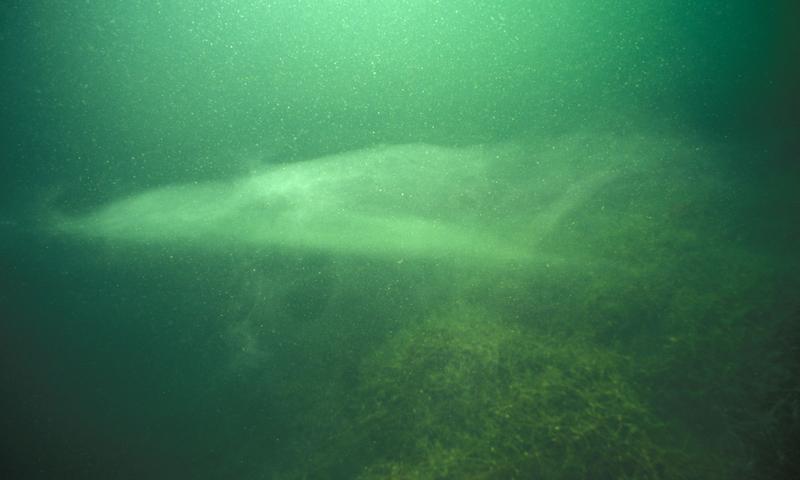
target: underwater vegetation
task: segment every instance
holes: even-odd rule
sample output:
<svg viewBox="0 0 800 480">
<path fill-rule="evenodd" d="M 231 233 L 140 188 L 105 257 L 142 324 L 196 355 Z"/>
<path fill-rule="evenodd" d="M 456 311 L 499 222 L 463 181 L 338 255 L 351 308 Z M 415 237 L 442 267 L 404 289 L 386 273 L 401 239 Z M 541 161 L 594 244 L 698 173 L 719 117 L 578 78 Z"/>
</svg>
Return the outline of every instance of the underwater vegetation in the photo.
<svg viewBox="0 0 800 480">
<path fill-rule="evenodd" d="M 798 301 L 793 270 L 736 235 L 740 204 L 736 180 L 703 173 L 702 157 L 690 156 L 697 173 L 685 165 L 648 164 L 648 176 L 629 166 L 618 175 L 629 181 L 610 181 L 562 216 L 536 246 L 565 261 L 514 270 L 471 266 L 456 269 L 422 261 L 388 262 L 353 270 L 323 256 L 313 268 L 330 281 L 325 290 L 335 292 L 312 314 L 287 315 L 275 324 L 300 333 L 293 337 L 306 356 L 326 352 L 327 364 L 305 365 L 304 378 L 287 378 L 271 383 L 296 410 L 287 414 L 297 436 L 282 447 L 283 457 L 266 471 L 278 478 L 432 479 L 684 479 L 775 478 L 793 467 L 791 437 L 798 431 L 800 406 L 796 357 Z M 283 312 L 288 303 L 302 302 L 288 293 L 272 307 Z M 311 332 L 329 332 L 315 341 Z M 382 283 L 381 274 L 394 280 Z"/>
<path fill-rule="evenodd" d="M 627 341 L 640 346 L 610 344 L 590 321 L 608 328 L 627 328 L 622 321 L 611 327 L 615 315 L 599 310 L 572 334 L 549 333 L 532 319 L 502 320 L 497 314 L 473 305 L 454 305 L 418 321 L 363 358 L 358 369 L 357 386 L 349 392 L 322 396 L 330 401 L 341 401 L 333 418 L 313 409 L 304 420 L 327 432 L 302 448 L 310 478 L 332 474 L 368 479 L 477 478 L 616 479 L 749 478 L 781 467 L 776 464 L 766 467 L 758 462 L 790 461 L 790 451 L 771 451 L 765 444 L 783 445 L 775 437 L 788 428 L 797 428 L 798 395 L 791 372 L 775 366 L 774 356 L 760 357 L 777 346 L 755 333 L 747 319 L 755 312 L 702 312 L 686 310 L 715 310 L 722 297 L 688 298 L 678 292 L 662 318 L 664 332 L 627 334 Z M 688 331 L 686 323 L 703 321 L 711 332 Z"/>
<path fill-rule="evenodd" d="M 167 381 L 190 386 L 174 394 L 177 412 L 199 391 L 198 407 L 175 423 L 209 443 L 190 444 L 189 454 L 217 452 L 193 463 L 207 478 L 506 479 L 772 479 L 798 469 L 793 452 L 800 425 L 797 352 L 800 307 L 793 231 L 784 236 L 756 235 L 741 227 L 756 217 L 779 232 L 792 212 L 779 213 L 719 164 L 729 150 L 687 137 L 641 133 L 623 138 L 598 132 L 462 148 L 400 145 L 339 154 L 224 182 L 165 186 L 131 194 L 89 210 L 52 214 L 46 235 L 93 254 L 77 258 L 71 268 L 102 273 L 88 290 L 67 290 L 68 309 L 95 308 L 111 319 L 119 311 L 153 331 L 168 353 L 192 358 L 192 365 L 174 364 Z M 441 163 L 445 171 L 414 182 L 414 172 L 429 162 Z M 159 302 L 140 302 L 160 288 L 170 293 Z M 160 374 L 172 359 L 154 362 Z M 410 192 L 408 202 L 396 202 L 396 194 Z M 106 278 L 127 278 L 126 288 Z"/>
<path fill-rule="evenodd" d="M 228 462 L 209 464 L 216 477 L 407 479 L 687 479 L 770 478 L 793 467 L 791 438 L 798 430 L 800 406 L 796 357 L 798 301 L 794 259 L 774 253 L 791 245 L 791 235 L 766 249 L 762 238 L 743 235 L 741 226 L 765 205 L 746 194 L 744 182 L 721 167 L 721 160 L 733 150 L 685 135 L 641 131 L 625 135 L 589 131 L 467 147 L 443 147 L 419 144 L 384 146 L 307 160 L 224 181 L 168 185 L 134 193 L 79 212 L 52 212 L 44 229 L 53 238 L 96 251 L 96 268 L 127 268 L 135 278 L 148 278 L 184 293 L 185 307 L 169 299 L 166 311 L 146 317 L 201 317 L 213 342 L 197 350 L 218 352 L 225 360 L 206 364 L 201 386 L 213 398 L 238 398 L 243 435 L 224 424 L 220 428 L 241 444 Z M 164 276 L 164 262 L 172 266 L 176 281 Z"/>
<path fill-rule="evenodd" d="M 364 406 L 360 425 L 385 456 L 384 460 L 368 467 L 362 478 L 622 478 L 627 477 L 653 478 L 678 461 L 659 441 L 664 429 L 622 375 L 625 358 L 587 345 L 560 344 L 496 322 L 483 312 L 453 311 L 445 318 L 429 319 L 404 338 L 396 338 L 386 351 L 369 361 L 364 384 L 370 402 Z"/>
</svg>

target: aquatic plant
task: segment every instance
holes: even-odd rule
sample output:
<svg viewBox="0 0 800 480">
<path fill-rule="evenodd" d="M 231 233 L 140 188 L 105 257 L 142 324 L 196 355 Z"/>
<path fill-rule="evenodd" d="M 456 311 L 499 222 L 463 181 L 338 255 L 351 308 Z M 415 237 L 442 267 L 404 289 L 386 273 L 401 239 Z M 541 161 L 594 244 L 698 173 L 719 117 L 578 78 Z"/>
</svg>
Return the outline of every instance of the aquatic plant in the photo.
<svg viewBox="0 0 800 480">
<path fill-rule="evenodd" d="M 393 339 L 363 365 L 362 406 L 355 419 L 380 461 L 367 465 L 360 478 L 674 478 L 666 473 L 681 470 L 687 464 L 686 455 L 662 440 L 668 436 L 668 427 L 653 414 L 624 377 L 627 359 L 612 352 L 578 342 L 558 343 L 508 325 L 487 313 L 467 307 L 433 316 Z"/>
</svg>

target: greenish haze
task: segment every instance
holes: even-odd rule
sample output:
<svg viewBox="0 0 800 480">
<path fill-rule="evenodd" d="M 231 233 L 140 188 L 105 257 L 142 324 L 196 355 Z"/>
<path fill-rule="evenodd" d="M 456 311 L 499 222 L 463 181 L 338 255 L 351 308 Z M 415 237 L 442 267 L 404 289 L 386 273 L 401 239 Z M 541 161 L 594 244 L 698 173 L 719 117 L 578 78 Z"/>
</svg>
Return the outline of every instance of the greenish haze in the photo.
<svg viewBox="0 0 800 480">
<path fill-rule="evenodd" d="M 1 478 L 382 479 L 800 479 L 796 454 L 800 432 L 800 259 L 799 128 L 800 12 L 791 2 L 622 0 L 616 2 L 550 1 L 181 0 L 80 2 L 8 1 L 0 17 L 3 140 L 0 147 L 0 463 Z"/>
</svg>

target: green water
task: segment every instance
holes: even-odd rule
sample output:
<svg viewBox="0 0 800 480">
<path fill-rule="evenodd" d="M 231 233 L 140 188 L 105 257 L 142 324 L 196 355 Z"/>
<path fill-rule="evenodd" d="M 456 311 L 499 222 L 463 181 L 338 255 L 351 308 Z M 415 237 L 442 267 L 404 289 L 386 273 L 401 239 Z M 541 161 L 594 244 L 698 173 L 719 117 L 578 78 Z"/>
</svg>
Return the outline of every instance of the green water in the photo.
<svg viewBox="0 0 800 480">
<path fill-rule="evenodd" d="M 800 477 L 796 455 L 800 425 L 800 260 L 798 107 L 800 12 L 790 2 L 623 0 L 616 2 L 544 1 L 151 1 L 55 1 L 7 1 L 2 14 L 0 197 L 0 464 L 1 478 L 376 479 L 771 479 Z"/>
</svg>

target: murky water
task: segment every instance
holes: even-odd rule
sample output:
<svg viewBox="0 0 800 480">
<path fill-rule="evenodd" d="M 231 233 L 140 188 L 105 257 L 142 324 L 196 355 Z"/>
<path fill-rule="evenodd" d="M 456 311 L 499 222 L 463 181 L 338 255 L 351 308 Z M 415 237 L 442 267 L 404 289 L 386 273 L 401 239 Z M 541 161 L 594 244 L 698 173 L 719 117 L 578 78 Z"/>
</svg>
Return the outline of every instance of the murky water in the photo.
<svg viewBox="0 0 800 480">
<path fill-rule="evenodd" d="M 0 176 L 0 399 L 4 478 L 483 479 L 577 479 L 792 478 L 800 473 L 795 455 L 800 415 L 796 346 L 800 340 L 798 184 L 798 10 L 788 2 L 650 2 L 506 1 L 498 2 L 228 1 L 204 2 L 13 2 L 5 8 L 2 33 L 4 138 Z"/>
</svg>

